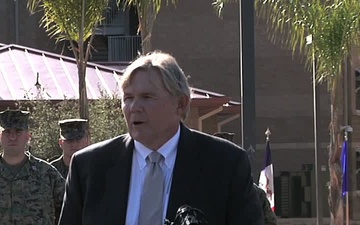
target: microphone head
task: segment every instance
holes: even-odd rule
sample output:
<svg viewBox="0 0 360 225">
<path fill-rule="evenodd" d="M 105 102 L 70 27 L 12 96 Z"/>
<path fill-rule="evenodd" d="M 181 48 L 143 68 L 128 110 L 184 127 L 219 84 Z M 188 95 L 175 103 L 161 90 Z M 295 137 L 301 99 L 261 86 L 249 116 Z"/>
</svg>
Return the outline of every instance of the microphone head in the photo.
<svg viewBox="0 0 360 225">
<path fill-rule="evenodd" d="M 196 208 L 194 208 L 188 205 L 184 205 L 178 208 L 173 225 L 206 225 L 207 223 L 204 219 L 205 216 L 203 212 L 200 210 Z"/>
</svg>

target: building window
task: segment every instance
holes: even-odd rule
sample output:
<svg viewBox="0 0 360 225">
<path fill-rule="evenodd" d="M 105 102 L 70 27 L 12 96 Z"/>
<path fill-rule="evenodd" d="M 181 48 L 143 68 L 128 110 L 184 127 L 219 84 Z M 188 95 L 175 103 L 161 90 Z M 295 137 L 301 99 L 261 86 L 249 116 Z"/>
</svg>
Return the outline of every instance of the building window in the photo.
<svg viewBox="0 0 360 225">
<path fill-rule="evenodd" d="M 356 112 L 359 112 L 360 114 L 360 68 L 355 71 L 355 108 Z"/>
<path fill-rule="evenodd" d="M 360 150 L 358 149 L 356 149 L 356 188 L 357 186 L 356 190 L 360 190 Z"/>
</svg>

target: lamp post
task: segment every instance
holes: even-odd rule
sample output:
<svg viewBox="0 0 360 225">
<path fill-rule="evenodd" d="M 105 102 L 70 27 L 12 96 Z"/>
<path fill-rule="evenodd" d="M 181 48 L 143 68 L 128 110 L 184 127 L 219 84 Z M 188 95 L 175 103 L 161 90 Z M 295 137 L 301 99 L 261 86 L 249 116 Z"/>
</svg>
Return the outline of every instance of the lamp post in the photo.
<svg viewBox="0 0 360 225">
<path fill-rule="evenodd" d="M 320 181 L 320 166 L 319 159 L 320 155 L 319 150 L 320 147 L 318 139 L 318 128 L 319 122 L 318 124 L 319 98 L 319 92 L 316 83 L 316 66 L 315 51 L 313 43 L 313 36 L 309 34 L 306 38 L 306 43 L 307 45 L 311 45 L 312 57 L 312 78 L 313 100 L 313 116 L 314 140 L 315 174 L 315 178 L 316 200 L 316 209 L 317 221 L 317 225 L 322 225 L 322 218 L 323 220 L 322 211 L 322 191 L 319 185 Z"/>
<path fill-rule="evenodd" d="M 240 85 L 241 107 L 241 123 L 242 145 L 244 149 L 253 152 L 256 148 L 256 139 L 255 126 L 256 122 L 255 99 L 255 47 L 254 12 L 254 1 L 250 0 L 239 0 L 239 59 Z"/>
<path fill-rule="evenodd" d="M 35 86 L 37 90 L 37 94 L 36 99 L 38 99 L 36 100 L 41 99 L 42 95 L 41 90 L 41 84 L 39 82 L 39 73 L 37 73 L 36 82 L 34 85 Z"/>
</svg>

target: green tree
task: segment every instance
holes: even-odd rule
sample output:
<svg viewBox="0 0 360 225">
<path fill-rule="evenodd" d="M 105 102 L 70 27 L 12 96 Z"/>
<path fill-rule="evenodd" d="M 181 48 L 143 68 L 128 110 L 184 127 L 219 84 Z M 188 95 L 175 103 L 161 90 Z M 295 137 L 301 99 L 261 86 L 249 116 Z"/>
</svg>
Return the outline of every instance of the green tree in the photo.
<svg viewBox="0 0 360 225">
<path fill-rule="evenodd" d="M 50 37 L 55 37 L 57 42 L 65 40 L 69 41 L 71 49 L 73 52 L 77 64 L 79 81 L 79 116 L 82 118 L 89 119 L 89 113 L 85 78 L 86 76 L 86 68 L 92 47 L 91 45 L 95 34 L 95 30 L 103 19 L 103 15 L 108 5 L 108 0 L 31 0 L 27 0 L 27 8 L 33 13 L 39 10 L 44 12 L 40 25 L 46 29 Z"/>
<path fill-rule="evenodd" d="M 341 143 L 342 137 L 340 129 L 340 122 L 339 113 L 341 101 L 341 86 L 343 78 L 344 59 L 351 58 L 350 52 L 351 47 L 358 44 L 360 27 L 359 22 L 360 17 L 359 13 L 360 7 L 360 2 L 356 0 L 276 0 L 256 0 L 256 9 L 259 16 L 267 20 L 272 35 L 271 37 L 273 41 L 281 41 L 287 45 L 294 52 L 298 50 L 305 56 L 309 66 L 313 54 L 316 61 L 316 79 L 318 83 L 326 82 L 330 96 L 331 118 L 329 129 L 330 136 L 329 155 L 328 159 L 330 176 L 329 187 L 329 205 L 332 223 L 330 224 L 338 225 L 343 224 L 343 217 L 341 199 L 341 187 L 342 177 L 340 160 L 341 152 Z M 229 0 L 215 0 L 214 4 L 220 14 L 224 4 Z M 311 48 L 308 47 L 305 40 L 307 35 L 312 35 L 313 39 Z"/>
<path fill-rule="evenodd" d="M 22 101 L 18 102 L 18 108 L 31 111 L 30 122 L 30 131 L 32 134 L 32 138 L 30 144 L 32 153 L 37 156 L 44 159 L 50 159 L 59 156 L 62 152 L 58 144 L 59 134 L 59 128 L 58 121 L 60 120 L 72 118 L 77 118 L 77 113 L 78 101 L 70 99 L 55 103 L 48 100 L 36 100 Z M 110 96 L 103 95 L 100 99 L 89 101 L 90 122 L 89 127 L 91 134 L 91 143 L 96 143 L 100 141 L 115 137 L 126 132 L 126 125 L 121 111 L 120 100 L 117 96 L 110 97 Z"/>
<path fill-rule="evenodd" d="M 140 32 L 142 41 L 141 46 L 142 44 L 142 53 L 145 54 L 152 50 L 151 43 L 151 36 L 154 24 L 157 16 L 160 11 L 161 7 L 163 4 L 163 0 L 117 0 L 119 4 L 123 4 L 126 9 L 132 6 L 136 8 L 138 17 L 139 24 L 138 31 Z M 176 0 L 171 0 L 171 4 L 175 5 Z M 165 2 L 167 6 L 170 0 L 166 0 Z"/>
</svg>

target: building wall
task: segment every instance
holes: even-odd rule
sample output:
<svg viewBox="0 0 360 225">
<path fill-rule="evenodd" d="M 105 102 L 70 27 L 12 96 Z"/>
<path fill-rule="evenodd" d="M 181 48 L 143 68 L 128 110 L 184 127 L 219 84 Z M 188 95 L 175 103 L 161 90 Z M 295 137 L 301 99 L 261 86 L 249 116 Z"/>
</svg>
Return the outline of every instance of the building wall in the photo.
<svg viewBox="0 0 360 225">
<path fill-rule="evenodd" d="M 1 30 L 0 39 L 0 43 L 9 44 L 18 44 L 38 49 L 57 53 L 66 52 L 68 47 L 61 43 L 55 44 L 55 39 L 50 39 L 47 34 L 44 28 L 39 27 L 41 18 L 43 14 L 41 12 L 31 15 L 26 7 L 27 1 L 16 0 L 14 1 L 0 1 L 0 24 Z M 15 12 L 18 4 L 18 19 L 16 19 L 16 14 Z"/>
<path fill-rule="evenodd" d="M 217 18 L 211 4 L 212 0 L 205 0 L 193 1 L 185 0 L 183 1 L 178 1 L 176 7 L 170 5 L 163 8 L 158 17 L 152 34 L 153 48 L 158 49 L 170 53 L 175 56 L 181 66 L 189 77 L 189 81 L 192 86 L 232 96 L 234 100 L 240 101 L 238 50 L 238 33 L 237 8 L 231 7 L 231 13 L 227 13 L 222 21 Z M 227 132 L 236 132 L 236 143 L 240 144 L 240 131 L 239 124 L 235 122 L 225 127 Z"/>
<path fill-rule="evenodd" d="M 205 132 L 212 135 L 213 134 L 217 132 L 217 121 L 218 123 L 217 116 L 215 115 L 213 116 L 212 116 L 208 118 L 204 119 L 203 124 L 203 132 Z"/>
<path fill-rule="evenodd" d="M 265 22 L 261 20 L 256 20 L 255 40 L 256 100 L 256 135 L 257 145 L 253 160 L 253 166 L 254 176 L 256 181 L 264 162 L 265 136 L 264 132 L 268 126 L 272 132 L 271 139 L 275 175 L 279 175 L 281 171 L 302 171 L 303 164 L 314 164 L 313 125 L 313 106 L 311 72 L 305 69 L 304 59 L 291 51 L 269 41 Z M 179 63 L 190 77 L 190 83 L 197 87 L 226 94 L 239 102 L 239 28 L 238 15 L 239 11 L 237 4 L 230 4 L 225 7 L 223 19 L 217 19 L 209 0 L 196 1 L 184 0 L 178 2 L 176 7 L 170 6 L 162 10 L 154 27 L 153 36 L 153 49 L 159 49 L 171 53 L 178 59 Z M 319 140 L 323 146 L 320 150 L 320 164 L 326 167 L 327 163 L 327 153 L 329 114 L 329 98 L 325 86 L 320 88 L 321 92 L 319 126 Z M 236 120 L 226 127 L 227 131 L 236 133 L 235 142 L 241 144 L 240 127 L 240 120 Z M 327 202 L 326 179 L 328 171 L 324 171 L 321 185 L 323 192 L 323 201 L 325 207 Z M 326 216 L 327 208 L 323 208 Z"/>
<path fill-rule="evenodd" d="M 153 48 L 172 53 L 176 57 L 186 73 L 190 76 L 190 83 L 197 87 L 222 93 L 230 96 L 235 100 L 239 101 L 239 60 L 238 16 L 238 10 L 236 5 L 232 4 L 225 8 L 225 14 L 222 20 L 217 18 L 211 6 L 211 1 L 194 1 L 185 0 L 178 3 L 176 7 L 171 6 L 164 8 L 160 14 L 154 27 L 153 38 Z M 258 22 L 256 28 L 256 89 L 257 143 L 264 143 L 264 133 L 268 125 L 273 132 L 272 141 L 283 143 L 300 143 L 312 141 L 312 115 L 311 73 L 305 71 L 302 59 L 296 56 L 293 60 L 291 51 L 281 49 L 279 45 L 272 44 L 267 38 L 266 25 L 262 22 Z M 322 110 L 327 113 L 327 101 L 323 101 Z M 325 118 L 322 125 L 328 123 Z M 327 99 L 326 92 L 323 97 Z M 239 128 L 239 124 L 235 125 Z"/>
<path fill-rule="evenodd" d="M 189 114 L 186 120 L 185 119 L 185 124 L 190 128 L 195 129 L 199 129 L 199 108 L 197 107 L 191 107 Z M 203 132 L 210 134 L 217 132 L 217 130 L 218 116 L 214 115 L 215 116 L 212 116 L 203 120 Z"/>
</svg>

